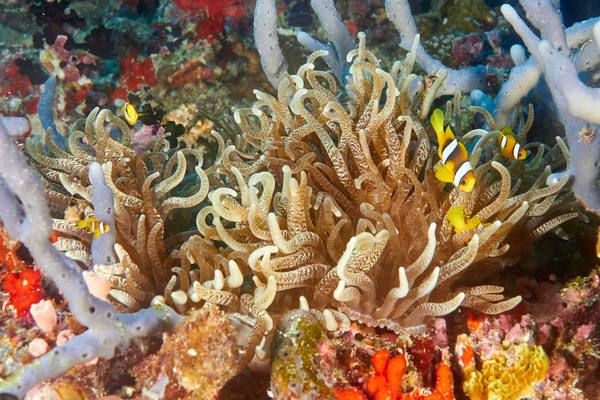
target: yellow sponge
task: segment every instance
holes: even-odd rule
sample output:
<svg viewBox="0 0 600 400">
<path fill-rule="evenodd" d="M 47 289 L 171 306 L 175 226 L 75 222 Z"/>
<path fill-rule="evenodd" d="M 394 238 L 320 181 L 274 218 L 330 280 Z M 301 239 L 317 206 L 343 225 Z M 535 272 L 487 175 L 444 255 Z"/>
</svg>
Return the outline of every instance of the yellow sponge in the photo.
<svg viewBox="0 0 600 400">
<path fill-rule="evenodd" d="M 508 346 L 504 352 L 498 352 L 491 358 L 482 363 L 481 370 L 477 370 L 474 362 L 464 367 L 465 379 L 463 389 L 469 396 L 471 400 L 515 400 L 533 397 L 535 393 L 534 383 L 538 383 L 544 378 L 549 367 L 550 361 L 541 346 L 529 346 L 525 344 Z"/>
</svg>

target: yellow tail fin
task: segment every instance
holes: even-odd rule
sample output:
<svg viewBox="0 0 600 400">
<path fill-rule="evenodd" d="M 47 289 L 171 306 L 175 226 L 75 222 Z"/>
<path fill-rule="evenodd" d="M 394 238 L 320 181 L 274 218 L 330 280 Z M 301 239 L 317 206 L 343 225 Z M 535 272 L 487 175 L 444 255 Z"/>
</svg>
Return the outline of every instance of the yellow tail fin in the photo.
<svg viewBox="0 0 600 400">
<path fill-rule="evenodd" d="M 430 120 L 433 127 L 436 133 L 438 134 L 443 131 L 444 114 L 442 110 L 438 108 L 434 110 L 432 115 L 431 116 Z"/>
<path fill-rule="evenodd" d="M 458 232 L 469 229 L 477 228 L 481 223 L 480 219 L 477 216 L 469 219 L 465 222 L 464 210 L 461 206 L 459 206 L 449 210 L 448 209 L 447 216 L 448 219 L 455 228 L 455 231 Z"/>
</svg>

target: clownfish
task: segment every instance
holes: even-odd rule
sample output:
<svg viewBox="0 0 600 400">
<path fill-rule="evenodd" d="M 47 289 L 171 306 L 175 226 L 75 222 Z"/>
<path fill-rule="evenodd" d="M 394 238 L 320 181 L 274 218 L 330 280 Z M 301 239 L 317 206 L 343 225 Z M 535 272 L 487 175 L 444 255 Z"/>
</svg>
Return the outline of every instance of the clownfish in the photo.
<svg viewBox="0 0 600 400">
<path fill-rule="evenodd" d="M 498 138 L 498 142 L 501 152 L 502 156 L 508 158 L 517 160 L 521 160 L 525 159 L 527 155 L 525 150 L 521 148 L 521 145 L 517 142 L 515 138 L 512 134 L 512 130 L 509 126 L 502 129 L 502 130 Z"/>
<path fill-rule="evenodd" d="M 90 218 L 86 217 L 86 218 L 77 222 L 77 227 L 84 227 L 94 233 L 94 239 L 97 239 L 101 234 L 109 231 L 110 227 L 97 219 L 98 218 Z"/>
<path fill-rule="evenodd" d="M 125 102 L 121 109 L 121 111 L 125 119 L 129 124 L 133 126 L 137 122 L 138 116 L 144 115 L 146 115 L 142 113 L 138 113 L 136 109 L 133 105 L 128 102 Z"/>
<path fill-rule="evenodd" d="M 440 181 L 447 182 L 451 182 L 460 189 L 466 192 L 472 191 L 476 181 L 471 164 L 468 159 L 468 153 L 464 145 L 457 140 L 449 126 L 444 132 L 443 127 L 444 114 L 441 109 L 435 109 L 430 119 L 433 127 L 437 135 L 439 146 L 438 154 L 442 160 L 436 166 L 436 176 Z"/>
</svg>

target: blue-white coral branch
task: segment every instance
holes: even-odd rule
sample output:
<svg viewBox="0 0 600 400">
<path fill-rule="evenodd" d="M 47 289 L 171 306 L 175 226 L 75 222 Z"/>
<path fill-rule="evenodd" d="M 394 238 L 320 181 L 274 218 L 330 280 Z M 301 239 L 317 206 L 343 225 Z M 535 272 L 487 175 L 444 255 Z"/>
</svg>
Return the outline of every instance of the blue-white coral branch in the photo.
<svg viewBox="0 0 600 400">
<path fill-rule="evenodd" d="M 92 162 L 89 167 L 89 178 L 92 185 L 92 194 L 94 210 L 97 219 L 110 227 L 109 231 L 103 233 L 93 240 L 92 245 L 92 257 L 94 265 L 111 265 L 117 262 L 116 256 L 114 252 L 114 247 L 116 240 L 116 232 L 114 218 L 115 209 L 113 192 L 106 182 L 102 166 L 96 162 Z"/>
<path fill-rule="evenodd" d="M 261 58 L 261 63 L 264 71 L 271 84 L 274 88 L 278 88 L 279 84 L 284 77 L 288 69 L 288 65 L 282 53 L 279 43 L 277 31 L 277 12 L 275 0 L 257 0 L 255 8 L 254 19 L 254 28 L 255 42 Z"/>
<path fill-rule="evenodd" d="M 64 151 L 64 138 L 58 132 L 54 119 L 53 112 L 57 86 L 57 82 L 51 75 L 45 82 L 44 91 L 40 97 L 37 108 L 38 114 L 44 130 L 50 129 L 52 130 L 51 137 L 60 149 Z"/>
</svg>

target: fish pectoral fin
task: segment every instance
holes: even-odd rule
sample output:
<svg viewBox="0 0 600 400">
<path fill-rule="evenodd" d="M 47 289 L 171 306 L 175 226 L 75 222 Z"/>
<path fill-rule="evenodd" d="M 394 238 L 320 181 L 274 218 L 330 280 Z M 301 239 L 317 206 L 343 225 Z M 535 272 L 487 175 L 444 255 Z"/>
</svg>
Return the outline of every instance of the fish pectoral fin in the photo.
<svg viewBox="0 0 600 400">
<path fill-rule="evenodd" d="M 436 176 L 440 181 L 445 182 L 453 182 L 454 176 L 447 168 L 443 166 L 438 164 L 437 167 L 436 172 Z"/>
</svg>

